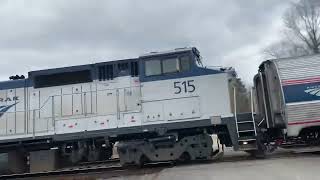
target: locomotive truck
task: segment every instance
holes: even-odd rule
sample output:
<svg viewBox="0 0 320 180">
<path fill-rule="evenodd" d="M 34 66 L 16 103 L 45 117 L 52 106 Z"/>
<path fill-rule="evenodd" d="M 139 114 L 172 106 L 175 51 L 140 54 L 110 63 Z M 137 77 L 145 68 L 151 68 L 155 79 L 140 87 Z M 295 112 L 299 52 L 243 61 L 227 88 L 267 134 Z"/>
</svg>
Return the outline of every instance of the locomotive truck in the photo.
<svg viewBox="0 0 320 180">
<path fill-rule="evenodd" d="M 294 59 L 272 60 L 262 63 L 259 69 L 259 74 L 254 78 L 255 86 L 249 93 L 233 69 L 220 67 L 210 68 L 202 66 L 202 59 L 198 50 L 193 48 L 180 48 L 169 51 L 147 53 L 136 58 L 29 72 L 26 79 L 17 76 L 8 81 L 0 82 L 0 149 L 2 160 L 7 162 L 7 168 L 12 172 L 51 170 L 66 164 L 75 164 L 85 161 L 91 162 L 110 159 L 113 145 L 116 141 L 121 165 L 131 164 L 142 165 L 147 162 L 166 161 L 182 161 L 211 158 L 216 152 L 213 148 L 211 134 L 217 134 L 221 144 L 259 156 L 263 156 L 270 145 L 296 144 L 302 140 L 306 142 L 317 139 L 317 112 L 314 108 L 317 102 L 317 86 L 313 84 L 309 88 L 310 83 L 317 83 L 316 71 L 318 56 L 302 57 Z M 312 67 L 314 74 L 302 72 L 306 65 Z M 308 89 L 296 94 L 304 82 L 308 83 Z M 294 76 L 295 72 L 301 72 L 300 76 Z M 294 82 L 298 82 L 299 88 L 295 88 Z M 313 139 L 309 134 L 313 132 Z"/>
</svg>

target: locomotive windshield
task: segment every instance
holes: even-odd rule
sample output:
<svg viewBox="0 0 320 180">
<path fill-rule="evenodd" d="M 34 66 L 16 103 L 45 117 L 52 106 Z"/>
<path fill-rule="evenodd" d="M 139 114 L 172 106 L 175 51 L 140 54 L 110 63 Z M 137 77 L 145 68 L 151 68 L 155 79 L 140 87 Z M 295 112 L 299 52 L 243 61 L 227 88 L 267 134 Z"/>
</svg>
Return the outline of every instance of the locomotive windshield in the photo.
<svg viewBox="0 0 320 180">
<path fill-rule="evenodd" d="M 169 59 L 165 59 L 162 61 L 163 69 L 163 73 L 172 73 L 179 72 L 179 59 L 177 58 L 167 58 Z"/>
<path fill-rule="evenodd" d="M 159 60 L 149 60 L 151 61 L 146 61 L 145 66 L 146 68 L 145 73 L 146 71 L 146 76 L 159 75 L 161 74 L 161 61 Z"/>
<path fill-rule="evenodd" d="M 182 55 L 184 56 L 172 57 L 165 58 L 153 60 L 147 60 L 145 63 L 145 72 L 146 76 L 161 75 L 169 74 L 174 73 L 184 72 L 190 70 L 191 66 L 191 61 L 190 56 L 186 55 Z"/>
</svg>

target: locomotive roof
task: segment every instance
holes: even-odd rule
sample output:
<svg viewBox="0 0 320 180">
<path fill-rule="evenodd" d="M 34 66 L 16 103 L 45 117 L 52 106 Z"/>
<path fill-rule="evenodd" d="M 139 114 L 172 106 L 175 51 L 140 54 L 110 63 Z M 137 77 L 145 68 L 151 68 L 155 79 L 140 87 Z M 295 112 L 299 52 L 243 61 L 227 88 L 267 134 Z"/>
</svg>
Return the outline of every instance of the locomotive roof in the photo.
<svg viewBox="0 0 320 180">
<path fill-rule="evenodd" d="M 119 63 L 127 62 L 136 61 L 143 58 L 157 56 L 168 55 L 187 52 L 190 51 L 192 51 L 196 53 L 199 53 L 199 51 L 194 47 L 186 48 L 177 48 L 173 50 L 157 52 L 152 52 L 145 54 L 142 55 L 137 58 L 125 59 L 108 61 L 104 61 L 96 63 L 89 64 L 83 65 L 71 66 L 56 68 L 44 69 L 40 70 L 32 71 L 29 72 L 28 75 L 30 77 L 38 75 L 42 75 L 49 74 L 65 72 L 71 72 L 85 70 L 90 70 L 90 69 L 100 65 L 108 64 Z"/>
<path fill-rule="evenodd" d="M 140 58 L 150 57 L 155 56 L 168 55 L 173 54 L 186 52 L 191 51 L 195 51 L 193 52 L 198 53 L 200 52 L 196 49 L 198 48 L 192 47 L 187 47 L 183 48 L 177 48 L 173 50 L 164 51 L 156 52 L 152 52 L 144 54 L 141 55 Z"/>
<path fill-rule="evenodd" d="M 29 86 L 29 82 L 28 79 L 19 79 L 17 80 L 9 80 L 0 82 L 0 90 L 8 89 L 12 89 L 21 87 L 25 86 Z"/>
<path fill-rule="evenodd" d="M 33 71 L 28 72 L 28 76 L 27 79 L 15 80 L 4 81 L 0 82 L 0 90 L 3 89 L 7 89 L 20 87 L 25 86 L 31 86 L 33 78 L 34 77 L 43 75 L 47 75 L 63 73 L 82 71 L 90 70 L 91 71 L 102 65 L 113 64 L 117 64 L 127 62 L 132 62 L 142 60 L 147 58 L 163 56 L 171 55 L 176 54 L 180 54 L 188 52 L 193 52 L 196 56 L 200 57 L 199 51 L 194 47 L 187 47 L 185 48 L 177 48 L 173 50 L 156 52 L 151 52 L 146 54 L 140 55 L 140 56 L 136 58 L 126 59 L 107 61 L 82 65 L 71 66 L 55 68 L 45 69 Z"/>
<path fill-rule="evenodd" d="M 57 73 L 64 72 L 72 72 L 76 71 L 89 70 L 97 66 L 104 64 L 109 64 L 126 62 L 135 61 L 139 59 L 137 58 L 133 59 L 128 59 L 116 60 L 100 62 L 96 63 L 81 65 L 71 66 L 56 68 L 44 69 L 40 70 L 32 71 L 29 72 L 28 75 L 30 77 L 37 75 L 41 75 Z"/>
</svg>

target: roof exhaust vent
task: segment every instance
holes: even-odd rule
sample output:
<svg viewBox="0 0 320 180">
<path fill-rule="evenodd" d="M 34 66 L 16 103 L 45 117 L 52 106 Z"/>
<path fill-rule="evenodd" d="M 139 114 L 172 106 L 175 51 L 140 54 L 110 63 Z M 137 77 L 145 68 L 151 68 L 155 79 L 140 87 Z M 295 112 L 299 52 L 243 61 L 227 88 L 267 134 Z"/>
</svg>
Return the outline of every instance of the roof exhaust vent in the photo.
<svg viewBox="0 0 320 180">
<path fill-rule="evenodd" d="M 10 76 L 9 78 L 10 80 L 14 80 L 25 79 L 25 76 L 24 75 L 18 76 L 20 75 L 16 75 L 14 76 Z"/>
</svg>

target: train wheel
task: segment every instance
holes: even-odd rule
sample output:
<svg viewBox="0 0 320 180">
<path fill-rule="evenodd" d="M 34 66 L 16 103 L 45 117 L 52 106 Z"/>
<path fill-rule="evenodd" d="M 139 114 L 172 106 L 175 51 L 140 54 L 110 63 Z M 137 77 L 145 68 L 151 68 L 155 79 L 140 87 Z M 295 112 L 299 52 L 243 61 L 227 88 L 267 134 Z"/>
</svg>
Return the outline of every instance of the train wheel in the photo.
<svg viewBox="0 0 320 180">
<path fill-rule="evenodd" d="M 142 155 L 139 160 L 138 164 L 137 165 L 141 168 L 147 163 L 149 162 L 149 159 L 144 155 Z"/>
<path fill-rule="evenodd" d="M 251 150 L 245 151 L 248 153 L 253 157 L 260 159 L 262 159 L 266 158 L 267 149 L 265 145 L 260 141 L 259 140 L 258 138 L 257 141 L 257 149 L 253 150 Z"/>
<path fill-rule="evenodd" d="M 111 159 L 113 154 L 113 150 L 112 147 L 109 147 L 105 148 L 107 147 L 103 147 L 100 149 L 99 156 L 100 154 L 100 159 L 103 160 L 107 160 Z"/>
<path fill-rule="evenodd" d="M 72 164 L 76 164 L 84 160 L 86 160 L 87 156 L 87 147 L 85 143 L 81 142 L 76 142 L 78 143 L 73 143 L 72 146 L 71 153 L 69 157 Z"/>
<path fill-rule="evenodd" d="M 88 161 L 90 162 L 94 162 L 99 160 L 100 158 L 100 153 L 99 149 L 91 149 L 93 150 L 89 150 L 88 153 Z"/>
<path fill-rule="evenodd" d="M 187 163 L 191 161 L 191 157 L 189 153 L 187 152 L 185 152 L 179 157 L 178 162 L 181 163 Z"/>
<path fill-rule="evenodd" d="M 77 150 L 73 150 L 70 155 L 70 160 L 72 164 L 76 164 L 80 162 L 82 160 L 82 156 Z"/>
</svg>

